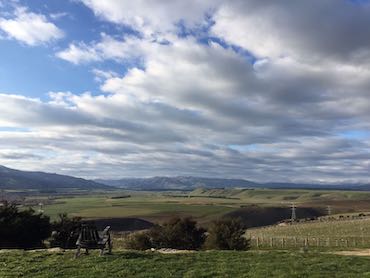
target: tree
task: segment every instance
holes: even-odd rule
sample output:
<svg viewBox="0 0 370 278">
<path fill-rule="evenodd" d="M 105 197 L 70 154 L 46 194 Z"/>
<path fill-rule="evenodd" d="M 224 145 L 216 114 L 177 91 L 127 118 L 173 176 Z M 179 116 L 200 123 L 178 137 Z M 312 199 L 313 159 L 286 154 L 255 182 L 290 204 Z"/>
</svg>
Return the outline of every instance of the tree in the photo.
<svg viewBox="0 0 370 278">
<path fill-rule="evenodd" d="M 223 219 L 217 220 L 212 223 L 208 231 L 208 235 L 205 242 L 205 249 L 230 250 L 249 250 L 249 241 L 244 237 L 245 231 L 244 227 L 241 220 L 237 218 L 225 218 Z"/>
<path fill-rule="evenodd" d="M 36 214 L 34 210 L 30 208 L 26 210 L 19 211 L 16 205 L 5 203 L 0 209 L 0 248 L 28 248 L 41 247 L 43 244 L 43 240 L 49 237 L 51 231 L 50 218 L 42 214 Z"/>
</svg>

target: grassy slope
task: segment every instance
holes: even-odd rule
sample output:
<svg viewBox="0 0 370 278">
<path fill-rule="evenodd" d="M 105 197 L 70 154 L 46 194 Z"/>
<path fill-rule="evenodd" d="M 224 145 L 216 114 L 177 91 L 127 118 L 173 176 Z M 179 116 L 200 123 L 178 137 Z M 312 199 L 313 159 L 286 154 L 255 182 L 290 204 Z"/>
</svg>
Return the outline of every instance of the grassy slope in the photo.
<svg viewBox="0 0 370 278">
<path fill-rule="evenodd" d="M 284 226 L 275 226 L 265 227 L 261 228 L 249 229 L 247 233 L 252 236 L 277 237 L 281 236 L 312 237 L 325 237 L 340 238 L 363 237 L 370 237 L 370 220 L 368 217 L 367 219 L 349 220 L 334 221 L 320 222 L 310 222 Z"/>
<path fill-rule="evenodd" d="M 110 256 L 98 257 L 96 253 L 73 260 L 73 253 L 55 254 L 43 252 L 28 252 L 14 251 L 0 254 L 0 277 L 4 278 L 23 277 L 54 277 L 87 277 L 91 278 L 98 277 L 211 277 L 370 277 L 370 258 L 349 257 L 316 253 L 303 254 L 296 252 L 273 251 L 265 252 L 220 252 L 214 251 L 183 254 L 160 254 L 137 252 L 116 252 Z"/>
<path fill-rule="evenodd" d="M 159 193 L 157 194 L 139 195 L 123 199 L 111 199 L 105 196 L 93 196 L 58 199 L 56 204 L 46 205 L 44 208 L 45 213 L 55 219 L 58 213 L 65 212 L 73 216 L 79 216 L 89 218 L 134 217 L 139 217 L 150 220 L 159 220 L 163 217 L 172 215 L 185 216 L 192 216 L 195 218 L 210 219 L 226 213 L 238 207 L 233 208 L 232 205 L 218 201 L 210 203 L 202 198 L 189 200 L 181 198 L 175 198 L 165 197 Z"/>
<path fill-rule="evenodd" d="M 348 210 L 350 208 L 359 211 L 370 211 L 370 193 L 366 192 L 336 191 L 304 190 L 278 190 L 260 189 L 256 190 L 236 189 L 230 189 L 224 190 L 220 189 L 208 190 L 198 189 L 190 193 L 191 198 L 188 198 L 188 194 L 175 193 L 176 196 L 167 196 L 171 193 L 165 192 L 130 192 L 132 198 L 116 199 L 110 199 L 108 194 L 104 194 L 83 196 L 77 196 L 73 198 L 57 199 L 55 204 L 44 206 L 45 213 L 55 219 L 58 213 L 66 212 L 72 215 L 85 217 L 87 218 L 138 217 L 153 221 L 159 221 L 172 215 L 181 216 L 192 216 L 201 222 L 205 222 L 221 216 L 229 212 L 240 208 L 240 206 L 255 204 L 266 206 L 282 206 L 289 207 L 292 201 L 301 206 L 305 206 L 324 207 L 330 204 L 334 212 L 339 213 L 344 209 Z"/>
<path fill-rule="evenodd" d="M 254 190 L 242 189 L 196 189 L 190 195 L 203 196 L 222 196 L 235 198 L 239 198 L 241 202 L 245 202 L 257 204 L 267 204 L 271 205 L 278 204 L 290 204 L 291 202 L 300 203 L 310 203 L 318 201 L 328 201 L 328 202 L 341 200 L 343 201 L 366 200 L 370 200 L 370 192 L 349 191 L 327 190 L 315 190 L 293 189 L 258 189 Z"/>
</svg>

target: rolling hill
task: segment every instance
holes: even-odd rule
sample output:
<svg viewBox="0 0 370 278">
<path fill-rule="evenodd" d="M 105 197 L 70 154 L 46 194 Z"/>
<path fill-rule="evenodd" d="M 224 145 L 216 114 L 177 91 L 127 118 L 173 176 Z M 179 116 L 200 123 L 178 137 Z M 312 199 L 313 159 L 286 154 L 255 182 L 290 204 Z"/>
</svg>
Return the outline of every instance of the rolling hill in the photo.
<svg viewBox="0 0 370 278">
<path fill-rule="evenodd" d="M 180 190 L 190 190 L 201 187 L 208 188 L 238 187 L 244 187 L 248 188 L 253 187 L 257 187 L 258 184 L 247 180 L 237 179 L 206 178 L 198 177 L 192 177 L 190 176 L 186 177 L 181 176 L 177 177 L 163 177 L 141 178 L 128 178 L 116 180 L 96 180 L 97 182 L 108 185 L 123 188 L 129 189 L 144 190 L 169 190 L 173 189 Z"/>
<path fill-rule="evenodd" d="M 324 190 L 347 190 L 366 191 L 370 191 L 370 184 L 320 184 L 277 182 L 260 183 L 243 179 L 210 178 L 186 176 L 179 176 L 177 177 L 162 177 L 140 178 L 126 178 L 114 180 L 112 179 L 98 179 L 94 181 L 99 183 L 122 188 L 136 190 L 192 190 L 198 188 L 258 188 L 281 189 L 301 189 Z"/>
<path fill-rule="evenodd" d="M 45 190 L 68 189 L 112 189 L 112 187 L 108 185 L 101 184 L 94 181 L 64 175 L 60 175 L 52 173 L 39 172 L 23 171 L 12 169 L 2 166 L 0 166 L 0 189 L 28 189 Z"/>
</svg>

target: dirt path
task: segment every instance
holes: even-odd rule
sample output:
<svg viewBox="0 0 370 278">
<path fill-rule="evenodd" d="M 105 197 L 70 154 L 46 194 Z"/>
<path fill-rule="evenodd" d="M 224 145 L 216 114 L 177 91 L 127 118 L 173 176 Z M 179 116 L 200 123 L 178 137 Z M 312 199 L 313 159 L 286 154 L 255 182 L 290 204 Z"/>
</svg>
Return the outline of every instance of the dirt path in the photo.
<svg viewBox="0 0 370 278">
<path fill-rule="evenodd" d="M 332 254 L 347 256 L 370 256 L 370 249 L 357 249 L 355 250 L 342 251 L 330 252 L 330 254 Z"/>
</svg>

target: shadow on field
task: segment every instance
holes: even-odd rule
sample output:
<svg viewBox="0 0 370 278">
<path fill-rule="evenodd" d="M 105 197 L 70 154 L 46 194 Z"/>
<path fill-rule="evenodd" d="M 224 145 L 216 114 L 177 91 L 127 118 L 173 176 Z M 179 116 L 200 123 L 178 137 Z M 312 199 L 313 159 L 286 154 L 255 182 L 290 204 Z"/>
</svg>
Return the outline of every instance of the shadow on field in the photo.
<svg viewBox="0 0 370 278">
<path fill-rule="evenodd" d="M 154 224 L 151 222 L 138 218 L 104 218 L 106 219 L 85 220 L 83 221 L 88 223 L 93 224 L 99 229 L 97 230 L 103 230 L 106 226 L 110 226 L 111 227 L 111 231 L 132 231 L 143 230 L 151 228 Z"/>
<path fill-rule="evenodd" d="M 225 216 L 232 217 L 238 217 L 242 219 L 242 221 L 246 228 L 265 226 L 275 224 L 281 221 L 286 219 L 290 219 L 291 215 L 291 209 L 288 207 L 265 207 L 254 205 L 250 205 L 241 208 L 235 211 L 230 212 Z M 319 208 L 305 207 L 298 207 L 296 210 L 296 215 L 298 219 L 313 218 L 325 215 L 325 211 Z"/>
</svg>

